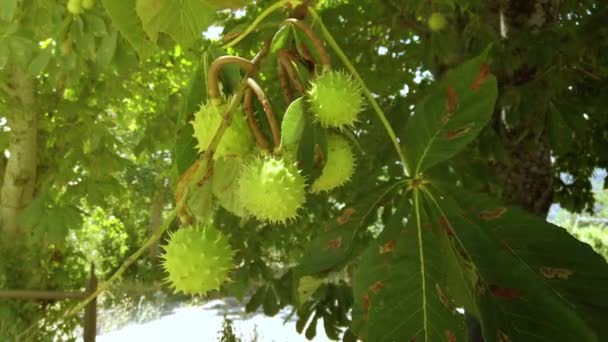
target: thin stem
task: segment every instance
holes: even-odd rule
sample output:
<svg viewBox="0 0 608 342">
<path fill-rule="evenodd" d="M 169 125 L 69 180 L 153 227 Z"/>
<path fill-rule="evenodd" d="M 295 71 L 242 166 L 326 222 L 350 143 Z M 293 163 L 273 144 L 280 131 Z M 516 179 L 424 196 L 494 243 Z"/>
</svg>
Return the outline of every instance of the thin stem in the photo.
<svg viewBox="0 0 608 342">
<path fill-rule="evenodd" d="M 296 90 L 300 94 L 298 95 L 303 95 L 305 91 L 305 87 L 301 82 L 293 65 L 292 62 L 295 58 L 291 53 L 285 50 L 281 50 L 278 55 L 279 62 L 287 73 L 289 79 Z"/>
<path fill-rule="evenodd" d="M 130 266 L 151 246 L 162 237 L 163 233 L 168 229 L 175 218 L 176 217 L 177 209 L 173 209 L 168 216 L 163 222 L 162 226 L 134 253 L 129 256 L 115 273 L 106 281 L 101 283 L 95 292 L 91 294 L 85 299 L 72 308 L 66 315 L 70 316 L 82 310 L 90 302 L 96 297 L 109 288 L 113 282 L 120 278 L 127 269 Z"/>
<path fill-rule="evenodd" d="M 253 103 L 253 93 L 252 88 L 248 87 L 245 92 L 244 97 L 244 112 L 245 110 L 248 125 L 255 139 L 257 144 L 261 148 L 259 149 L 268 150 L 269 146 L 267 141 L 257 123 L 254 116 Z"/>
<path fill-rule="evenodd" d="M 208 79 L 208 91 L 209 99 L 212 100 L 220 99 L 219 82 L 219 73 L 222 67 L 228 64 L 236 64 L 243 68 L 246 72 L 250 73 L 253 67 L 252 62 L 248 60 L 241 57 L 235 56 L 221 56 L 214 60 L 211 65 L 209 70 Z"/>
<path fill-rule="evenodd" d="M 309 11 L 312 16 L 319 24 L 322 32 L 329 44 L 336 53 L 341 61 L 355 78 L 360 85 L 373 108 L 386 130 L 391 140 L 403 166 L 405 177 L 409 176 L 408 170 L 410 169 L 408 165 L 401 147 L 398 141 L 395 133 L 382 110 L 363 80 L 341 48 L 337 43 L 322 21 L 322 20 L 314 8 L 310 7 Z"/>
<path fill-rule="evenodd" d="M 266 115 L 267 120 L 271 130 L 273 141 L 275 147 L 279 146 L 280 142 L 280 130 L 275 116 L 272 109 L 271 105 L 264 92 L 257 82 L 252 78 L 248 78 L 247 83 L 249 87 L 255 94 L 261 104 Z"/>
<path fill-rule="evenodd" d="M 282 64 L 280 60 L 277 61 L 278 73 L 278 75 L 280 86 L 284 100 L 287 104 L 291 103 L 293 99 L 288 77 L 286 73 L 286 71 Z"/>
<path fill-rule="evenodd" d="M 261 12 L 263 13 L 256 17 L 252 24 L 248 26 L 244 32 L 238 36 L 233 40 L 223 45 L 222 48 L 226 49 L 232 47 L 237 44 L 248 35 L 255 30 L 256 27 L 268 16 L 273 12 L 290 3 L 291 3 L 295 6 L 301 3 L 301 1 L 295 0 L 281 0 L 270 6 Z"/>
<path fill-rule="evenodd" d="M 321 60 L 321 64 L 322 64 L 324 68 L 329 68 L 331 65 L 329 55 L 324 47 L 322 42 L 316 34 L 312 30 L 311 28 L 301 21 L 294 18 L 286 19 L 286 22 L 295 26 L 301 30 L 301 31 L 307 35 L 314 45 L 318 53 Z"/>
</svg>

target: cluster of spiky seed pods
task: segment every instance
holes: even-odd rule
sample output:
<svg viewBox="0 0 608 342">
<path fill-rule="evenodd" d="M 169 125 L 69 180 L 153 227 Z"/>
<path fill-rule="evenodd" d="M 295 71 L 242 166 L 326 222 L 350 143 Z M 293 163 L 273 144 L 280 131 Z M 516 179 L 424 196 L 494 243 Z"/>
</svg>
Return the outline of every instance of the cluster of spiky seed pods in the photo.
<svg viewBox="0 0 608 342">
<path fill-rule="evenodd" d="M 314 76 L 306 87 L 293 76 L 288 82 L 286 75 L 294 76 L 297 52 L 281 50 L 278 54 L 279 74 L 284 95 L 290 106 L 279 125 L 264 92 L 254 79 L 248 78 L 243 104 L 232 113 L 230 123 L 213 152 L 214 168 L 212 183 L 212 190 L 217 203 L 233 214 L 244 218 L 251 217 L 263 222 L 282 224 L 296 219 L 306 200 L 307 192 L 316 193 L 330 191 L 347 183 L 355 170 L 355 158 L 351 144 L 343 134 L 344 129 L 352 128 L 357 121 L 363 102 L 361 90 L 348 74 L 330 69 L 327 54 L 312 31 L 299 21 L 290 18 L 286 24 L 297 26 L 315 42 L 323 64 L 322 71 L 311 70 Z M 174 234 L 165 248 L 165 267 L 169 274 L 168 281 L 179 291 L 187 293 L 201 293 L 217 288 L 222 280 L 227 278 L 233 253 L 224 235 L 209 225 L 204 227 L 183 229 Z M 209 71 L 209 99 L 200 108 L 191 122 L 199 151 L 203 152 L 208 149 L 217 130 L 222 123 L 229 100 L 221 96 L 217 80 L 220 69 L 225 64 L 236 63 L 249 73 L 253 68 L 251 62 L 235 56 L 224 56 L 215 60 Z M 318 177 L 308 180 L 299 168 L 298 146 L 303 134 L 303 127 L 306 122 L 317 126 L 324 136 L 326 154 L 319 158 L 324 161 Z M 271 133 L 271 144 L 262 132 L 255 117 L 252 102 L 254 94 L 262 105 Z M 298 99 L 292 99 L 290 85 L 300 93 Z"/>
</svg>

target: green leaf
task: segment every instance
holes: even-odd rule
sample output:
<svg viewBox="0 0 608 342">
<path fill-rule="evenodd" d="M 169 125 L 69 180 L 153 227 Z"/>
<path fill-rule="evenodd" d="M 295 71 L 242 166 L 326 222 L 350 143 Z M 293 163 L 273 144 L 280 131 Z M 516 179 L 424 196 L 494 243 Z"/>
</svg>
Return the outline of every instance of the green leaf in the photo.
<svg viewBox="0 0 608 342">
<path fill-rule="evenodd" d="M 292 102 L 287 109 L 283 117 L 281 124 L 281 148 L 283 148 L 289 153 L 295 153 L 297 150 L 299 142 L 302 137 L 306 123 L 303 104 L 304 99 L 300 97 Z"/>
<path fill-rule="evenodd" d="M 262 286 L 257 290 L 246 305 L 245 308 L 248 313 L 254 312 L 261 306 L 264 301 L 266 294 L 266 286 Z"/>
<path fill-rule="evenodd" d="M 141 26 L 141 22 L 137 18 L 137 14 L 135 10 L 135 4 L 136 0 L 102 0 L 103 5 L 110 16 L 114 25 L 133 47 L 139 56 L 140 60 L 145 60 L 151 55 L 155 48 L 154 44 L 150 42 Z"/>
<path fill-rule="evenodd" d="M 271 53 L 274 54 L 278 52 L 278 51 L 286 46 L 289 41 L 292 31 L 290 26 L 288 25 L 284 25 L 276 32 L 272 39 L 271 44 Z"/>
<path fill-rule="evenodd" d="M 152 41 L 157 41 L 158 35 L 161 32 L 167 33 L 179 44 L 184 47 L 190 47 L 195 40 L 202 38 L 202 32 L 212 23 L 213 17 L 217 8 L 204 1 L 198 0 L 136 0 L 136 11 L 142 22 L 144 29 Z"/>
<path fill-rule="evenodd" d="M 273 285 L 268 285 L 266 289 L 266 293 L 265 298 L 263 304 L 263 309 L 264 313 L 268 316 L 273 316 L 278 313 L 280 309 L 279 302 L 279 298 L 274 289 Z"/>
<path fill-rule="evenodd" d="M 16 11 L 17 7 L 17 0 L 0 0 L 0 19 L 4 21 L 9 22 L 11 21 Z"/>
<path fill-rule="evenodd" d="M 96 62 L 101 66 L 108 66 L 112 61 L 114 57 L 116 51 L 118 35 L 118 31 L 112 30 L 110 34 L 103 36 L 99 47 L 96 53 Z"/>
<path fill-rule="evenodd" d="M 577 240 L 564 229 L 529 214 L 518 208 L 505 206 L 496 200 L 486 195 L 468 193 L 458 197 L 458 202 L 468 217 L 485 231 L 492 232 L 504 247 L 508 247 L 512 253 L 536 275 L 539 282 L 543 282 L 574 306 L 580 314 L 593 328 L 601 341 L 608 340 L 608 297 L 605 292 L 608 287 L 608 263 L 588 245 Z M 451 188 L 450 192 L 462 194 L 462 190 Z"/>
<path fill-rule="evenodd" d="M 32 76 L 36 76 L 44 70 L 48 64 L 52 56 L 52 52 L 50 48 L 42 50 L 33 58 L 28 67 L 28 75 Z"/>
<path fill-rule="evenodd" d="M 491 219 L 504 215 L 504 207 L 495 207 L 482 213 L 476 208 L 473 213 L 462 210 L 458 204 L 468 195 L 465 191 L 459 190 L 457 203 L 448 192 L 429 190 L 425 195 L 433 205 L 429 212 L 431 216 L 438 219 L 443 229 L 461 252 L 462 256 L 472 263 L 477 273 L 474 283 L 475 289 L 475 301 L 478 305 L 484 338 L 488 340 L 525 341 L 536 340 L 540 337 L 552 341 L 599 341 L 594 333 L 576 311 L 570 302 L 553 290 L 539 272 L 521 259 L 517 243 L 534 247 L 535 241 L 520 235 L 516 240 L 514 246 L 494 235 L 492 231 L 477 224 L 471 217 L 481 214 L 484 219 Z M 508 230 L 513 227 L 500 225 L 501 229 Z M 514 226 L 520 225 L 520 220 L 516 220 Z M 552 248 L 546 252 L 556 253 Z M 533 253 L 539 252 L 535 246 Z M 518 215 L 520 219 L 526 216 Z"/>
<path fill-rule="evenodd" d="M 297 152 L 297 159 L 303 175 L 308 179 L 315 179 L 320 175 L 324 165 L 327 152 L 326 132 L 319 126 L 313 123 L 310 115 L 304 115 L 304 126 Z"/>
<path fill-rule="evenodd" d="M 315 275 L 338 269 L 350 258 L 352 254 L 356 236 L 379 204 L 382 199 L 395 189 L 395 184 L 388 187 L 384 187 L 372 192 L 363 200 L 351 206 L 347 205 L 339 216 L 334 218 L 322 225 L 321 231 L 318 236 L 308 243 L 305 249 L 304 254 L 298 265 L 294 270 L 297 275 Z"/>
<path fill-rule="evenodd" d="M 488 67 L 485 63 L 485 53 L 462 64 L 453 70 L 447 72 L 445 79 L 434 85 L 429 95 L 416 105 L 413 117 L 409 119 L 402 139 L 409 165 L 414 166 L 414 175 L 419 174 L 430 167 L 455 155 L 474 139 L 491 118 L 497 95 L 497 83 L 495 77 L 489 73 Z"/>
<path fill-rule="evenodd" d="M 408 217 L 405 225 L 403 213 L 398 212 L 389 220 L 386 228 L 377 241 L 366 249 L 354 278 L 353 287 L 355 302 L 353 309 L 353 327 L 358 336 L 368 341 L 464 341 L 464 329 L 463 316 L 456 311 L 457 307 L 453 300 L 447 275 L 453 256 L 451 244 L 439 225 L 434 222 L 425 208 L 428 204 L 416 193 L 414 199 L 414 213 Z"/>
</svg>

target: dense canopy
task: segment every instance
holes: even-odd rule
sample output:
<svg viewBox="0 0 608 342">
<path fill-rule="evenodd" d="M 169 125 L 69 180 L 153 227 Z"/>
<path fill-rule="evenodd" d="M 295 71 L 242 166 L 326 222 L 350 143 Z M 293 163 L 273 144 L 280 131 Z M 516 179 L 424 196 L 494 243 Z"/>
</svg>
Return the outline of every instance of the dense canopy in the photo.
<svg viewBox="0 0 608 342">
<path fill-rule="evenodd" d="M 172 275 L 166 274 L 167 242 L 178 230 L 213 231 L 233 254 L 227 283 L 204 296 L 236 296 L 247 301 L 247 311 L 262 309 L 269 316 L 290 305 L 298 312 L 298 331 L 313 339 L 320 317 L 328 337 L 350 341 L 462 341 L 510 341 L 602 341 L 608 339 L 608 263 L 592 249 L 545 219 L 552 202 L 573 212 L 597 213 L 590 178 L 596 168 L 608 168 L 608 5 L 605 1 L 542 0 L 284 1 L 210 0 L 0 0 L 0 179 L 0 290 L 72 291 L 84 288 L 91 263 L 102 281 L 99 291 L 103 306 L 112 306 L 123 297 L 162 292 L 173 297 Z M 62 336 L 74 339 L 85 302 L 1 300 L 0 305 L 0 340 L 21 340 Z M 191 253 L 172 263 L 190 271 Z M 194 236 L 188 245 L 213 246 L 213 241 Z M 196 274 L 184 282 L 196 289 L 209 278 L 196 284 Z M 191 265 L 213 265 L 226 264 L 201 259 Z"/>
</svg>

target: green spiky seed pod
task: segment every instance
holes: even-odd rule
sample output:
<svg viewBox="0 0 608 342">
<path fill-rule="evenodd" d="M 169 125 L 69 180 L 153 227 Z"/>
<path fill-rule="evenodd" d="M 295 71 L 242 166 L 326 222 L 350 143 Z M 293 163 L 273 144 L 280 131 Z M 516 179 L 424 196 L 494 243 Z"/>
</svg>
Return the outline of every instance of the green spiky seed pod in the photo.
<svg viewBox="0 0 608 342">
<path fill-rule="evenodd" d="M 209 290 L 219 289 L 220 285 L 228 279 L 228 273 L 233 266 L 232 259 L 234 253 L 229 244 L 227 237 L 211 226 L 196 228 L 182 228 L 171 235 L 168 244 L 163 247 L 165 251 L 163 265 L 168 274 L 167 280 L 174 288 L 176 292 L 182 292 L 186 294 L 203 294 Z"/>
<path fill-rule="evenodd" d="M 305 179 L 294 164 L 289 163 L 283 159 L 277 159 L 272 157 L 254 159 L 243 167 L 239 181 L 239 197 L 246 210 L 255 217 L 261 220 L 277 223 L 283 223 L 288 220 L 295 219 L 298 209 L 305 203 Z"/>
<path fill-rule="evenodd" d="M 348 141 L 343 137 L 337 134 L 328 134 L 327 139 L 327 156 L 325 165 L 320 175 L 313 183 L 311 187 L 311 192 L 316 193 L 328 191 L 347 183 L 354 172 L 355 164 L 355 158 L 351 147 Z"/>
<path fill-rule="evenodd" d="M 308 93 L 309 102 L 318 122 L 324 127 L 329 128 L 341 128 L 345 126 L 353 126 L 357 119 L 363 103 L 362 93 L 360 88 L 347 73 L 330 70 L 322 73 L 315 78 Z"/>
<path fill-rule="evenodd" d="M 233 112 L 231 124 L 226 130 L 214 154 L 214 159 L 225 157 L 232 158 L 237 157 L 241 157 L 248 153 L 254 144 L 253 138 L 247 124 L 243 110 L 240 107 Z M 194 129 L 194 136 L 198 142 L 197 147 L 201 153 L 206 150 L 210 144 L 223 119 L 224 112 L 227 106 L 224 104 L 217 105 L 212 102 L 208 102 L 199 109 L 191 123 Z"/>
</svg>

